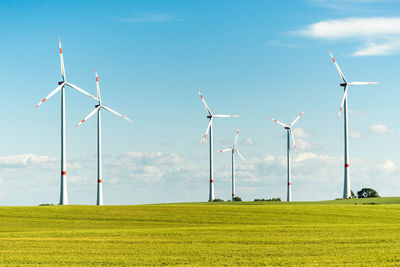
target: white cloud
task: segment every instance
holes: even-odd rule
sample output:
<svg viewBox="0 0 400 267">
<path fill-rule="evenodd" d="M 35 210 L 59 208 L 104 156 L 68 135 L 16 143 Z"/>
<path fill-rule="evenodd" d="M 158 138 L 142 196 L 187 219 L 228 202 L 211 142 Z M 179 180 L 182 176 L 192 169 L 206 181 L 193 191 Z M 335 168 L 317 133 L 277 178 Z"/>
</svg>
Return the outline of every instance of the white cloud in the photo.
<svg viewBox="0 0 400 267">
<path fill-rule="evenodd" d="M 367 115 L 368 112 L 364 110 L 354 110 L 350 109 L 349 112 L 349 114 L 354 115 L 364 116 Z"/>
<path fill-rule="evenodd" d="M 360 139 L 362 137 L 362 133 L 360 131 L 354 130 L 350 130 L 349 135 L 350 138 L 356 139 Z"/>
<path fill-rule="evenodd" d="M 358 40 L 364 44 L 352 54 L 355 56 L 386 55 L 394 54 L 400 51 L 400 17 L 373 17 L 371 18 L 351 18 L 332 20 L 326 20 L 314 23 L 297 32 L 300 34 L 309 37 L 330 40 Z"/>
<path fill-rule="evenodd" d="M 388 134 L 392 134 L 395 132 L 388 127 L 388 126 L 381 124 L 377 124 L 370 126 L 368 129 L 368 131 L 373 133 Z"/>
<path fill-rule="evenodd" d="M 293 133 L 295 137 L 302 138 L 306 138 L 310 136 L 310 134 L 301 128 L 298 127 L 298 128 L 293 129 Z"/>
<path fill-rule="evenodd" d="M 300 139 L 296 141 L 297 148 L 300 150 L 304 150 L 303 151 L 307 150 L 311 150 L 312 148 L 311 144 L 308 142 L 304 140 Z"/>
<path fill-rule="evenodd" d="M 48 168 L 52 168 L 56 166 L 57 158 L 42 155 L 28 154 L 20 154 L 18 155 L 12 155 L 0 157 L 0 168 L 5 169 L 9 169 L 32 168 L 43 167 Z"/>
<path fill-rule="evenodd" d="M 246 138 L 243 143 L 245 145 L 254 145 L 254 140 L 250 138 Z"/>
<path fill-rule="evenodd" d="M 137 181 L 142 181 L 148 183 L 155 183 L 166 180 L 171 177 L 175 176 L 174 178 L 181 176 L 176 174 L 191 167 L 186 165 L 185 164 L 185 160 L 175 153 L 166 153 L 158 152 L 152 153 L 132 152 L 128 152 L 118 157 L 118 160 L 113 162 L 110 167 L 113 175 L 122 178 L 122 179 L 126 177 L 132 178 Z"/>
<path fill-rule="evenodd" d="M 386 174 L 390 174 L 394 172 L 396 169 L 396 167 L 393 161 L 389 159 L 386 159 L 383 164 L 380 165 L 382 169 Z"/>
</svg>

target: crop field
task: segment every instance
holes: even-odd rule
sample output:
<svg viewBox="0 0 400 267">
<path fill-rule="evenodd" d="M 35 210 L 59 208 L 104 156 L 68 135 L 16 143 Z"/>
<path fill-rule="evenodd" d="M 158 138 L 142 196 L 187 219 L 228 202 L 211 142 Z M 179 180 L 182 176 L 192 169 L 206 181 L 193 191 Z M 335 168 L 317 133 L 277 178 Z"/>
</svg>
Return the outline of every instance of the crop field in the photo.
<svg viewBox="0 0 400 267">
<path fill-rule="evenodd" d="M 264 266 L 292 266 L 296 265 L 315 266 L 343 265 L 356 266 L 400 266 L 400 198 L 383 198 L 381 199 L 349 200 L 318 202 L 278 203 L 274 202 L 210 203 L 194 203 L 124 206 L 55 206 L 33 207 L 0 207 L 0 266 L 53 266 L 57 265 L 72 266 L 90 265 L 95 266 Z"/>
</svg>

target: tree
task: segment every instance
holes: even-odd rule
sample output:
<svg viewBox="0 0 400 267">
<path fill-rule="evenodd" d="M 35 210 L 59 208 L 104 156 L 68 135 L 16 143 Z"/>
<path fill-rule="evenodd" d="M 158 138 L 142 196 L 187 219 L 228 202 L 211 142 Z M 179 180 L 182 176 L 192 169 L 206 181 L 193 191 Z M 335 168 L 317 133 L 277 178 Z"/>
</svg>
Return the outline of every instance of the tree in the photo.
<svg viewBox="0 0 400 267">
<path fill-rule="evenodd" d="M 242 200 L 239 196 L 235 196 L 233 199 L 233 201 L 236 201 L 234 202 L 238 201 L 242 201 Z"/>
<path fill-rule="evenodd" d="M 361 189 L 361 190 L 357 192 L 358 198 L 369 198 L 380 197 L 377 192 L 373 189 L 369 188 L 365 188 Z"/>
<path fill-rule="evenodd" d="M 352 190 L 351 191 L 351 198 L 356 198 L 356 196 Z"/>
</svg>

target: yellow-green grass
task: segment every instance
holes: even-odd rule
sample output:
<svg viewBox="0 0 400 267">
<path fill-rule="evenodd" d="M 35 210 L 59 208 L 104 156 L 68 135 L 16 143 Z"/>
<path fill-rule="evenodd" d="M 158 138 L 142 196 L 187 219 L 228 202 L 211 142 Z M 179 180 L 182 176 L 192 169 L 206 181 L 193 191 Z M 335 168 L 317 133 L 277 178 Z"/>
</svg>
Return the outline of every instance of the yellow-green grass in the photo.
<svg viewBox="0 0 400 267">
<path fill-rule="evenodd" d="M 260 202 L 226 203 L 197 203 L 99 207 L 91 206 L 4 207 L 0 207 L 0 266 L 20 266 L 27 265 L 54 266 L 58 265 L 71 266 L 87 265 L 98 266 L 228 266 L 305 265 L 309 266 L 346 265 L 357 266 L 400 265 L 400 203 L 400 198 L 383 198 L 364 200 L 342 200 L 327 202 L 310 202 L 288 203 Z M 372 206 L 364 203 L 379 203 Z"/>
</svg>

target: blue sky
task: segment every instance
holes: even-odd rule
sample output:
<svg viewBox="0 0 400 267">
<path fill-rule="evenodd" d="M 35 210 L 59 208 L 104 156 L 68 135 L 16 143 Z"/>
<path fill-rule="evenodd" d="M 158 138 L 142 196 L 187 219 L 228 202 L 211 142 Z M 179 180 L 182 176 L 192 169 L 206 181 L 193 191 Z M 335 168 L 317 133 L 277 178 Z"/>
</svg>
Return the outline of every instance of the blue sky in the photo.
<svg viewBox="0 0 400 267">
<path fill-rule="evenodd" d="M 61 78 L 58 51 L 58 37 L 62 42 L 67 79 L 95 95 L 94 68 L 98 70 L 103 102 L 135 121 L 129 123 L 111 114 L 103 114 L 103 176 L 105 204 L 130 204 L 193 201 L 206 201 L 208 197 L 208 146 L 199 143 L 207 125 L 206 113 L 195 88 L 199 88 L 214 113 L 240 114 L 241 118 L 217 120 L 215 124 L 215 150 L 231 146 L 236 128 L 240 125 L 239 148 L 250 164 L 238 166 L 237 194 L 247 200 L 264 197 L 286 197 L 285 131 L 272 123 L 271 116 L 286 123 L 291 121 L 303 110 L 307 110 L 297 125 L 295 135 L 299 152 L 293 163 L 293 200 L 320 200 L 341 197 L 343 188 L 343 121 L 336 118 L 342 96 L 339 76 L 328 54 L 330 48 L 349 81 L 379 81 L 380 85 L 349 88 L 351 185 L 354 192 L 364 187 L 373 187 L 383 196 L 397 195 L 400 184 L 399 129 L 397 118 L 399 94 L 397 68 L 400 50 L 400 18 L 396 12 L 400 4 L 390 0 L 300 0 L 294 1 L 75 1 L 0 2 L 1 43 L 0 90 L 2 121 L 0 160 L 0 205 L 36 205 L 40 203 L 59 203 L 60 119 L 60 95 L 55 96 L 34 111 L 33 106 L 54 89 Z M 92 118 L 79 128 L 73 127 L 94 108 L 94 101 L 68 88 L 67 93 L 67 157 L 69 199 L 71 204 L 94 204 L 96 197 L 96 120 Z M 230 198 L 230 157 L 228 153 L 215 156 L 215 183 L 216 197 L 226 199 Z"/>
</svg>

